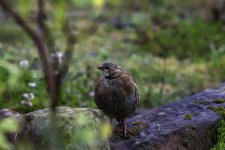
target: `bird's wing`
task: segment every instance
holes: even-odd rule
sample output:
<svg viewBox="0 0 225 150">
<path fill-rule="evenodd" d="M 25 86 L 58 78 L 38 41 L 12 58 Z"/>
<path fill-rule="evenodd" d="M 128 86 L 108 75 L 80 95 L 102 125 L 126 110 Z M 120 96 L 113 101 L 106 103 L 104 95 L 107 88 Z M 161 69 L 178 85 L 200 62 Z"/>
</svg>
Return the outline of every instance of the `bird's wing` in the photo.
<svg viewBox="0 0 225 150">
<path fill-rule="evenodd" d="M 137 85 L 134 79 L 135 91 L 136 104 L 137 103 L 138 103 L 140 99 L 140 98 Z"/>
<path fill-rule="evenodd" d="M 105 93 L 104 90 L 101 85 L 102 81 L 102 79 L 98 79 L 96 82 L 96 84 L 94 90 L 94 100 L 98 108 L 99 109 L 103 110 L 106 108 L 105 104 L 106 106 L 105 102 L 106 104 L 105 99 L 107 98 Z"/>
</svg>

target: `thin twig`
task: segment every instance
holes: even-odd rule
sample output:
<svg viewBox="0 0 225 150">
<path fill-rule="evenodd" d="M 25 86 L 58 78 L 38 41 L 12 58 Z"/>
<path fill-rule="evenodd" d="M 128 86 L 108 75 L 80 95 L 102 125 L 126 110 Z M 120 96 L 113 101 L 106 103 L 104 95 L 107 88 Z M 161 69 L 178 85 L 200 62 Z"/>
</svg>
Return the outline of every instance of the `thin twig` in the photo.
<svg viewBox="0 0 225 150">
<path fill-rule="evenodd" d="M 51 107 L 53 114 L 56 110 L 56 109 L 58 98 L 58 89 L 56 85 L 56 79 L 53 66 L 49 58 L 51 57 L 47 57 L 46 58 L 47 61 L 42 65 L 46 65 L 46 67 L 44 71 L 47 76 L 48 88 L 51 99 Z M 44 44 L 44 40 L 46 36 L 46 32 L 48 31 L 47 27 L 45 25 L 44 21 L 45 17 L 44 10 L 44 0 L 38 0 L 38 32 L 40 36 L 40 41 L 39 46 L 44 46 L 41 48 L 44 52 L 45 51 L 46 56 L 47 56 L 47 52 Z"/>
<path fill-rule="evenodd" d="M 56 88 L 55 81 L 54 71 L 52 66 L 48 58 L 48 53 L 47 55 L 43 37 L 43 29 L 40 27 L 37 28 L 39 29 L 35 32 L 26 22 L 10 5 L 10 4 L 8 0 L 1 0 L 0 3 L 0 5 L 3 9 L 4 10 L 9 13 L 9 14 L 22 29 L 30 36 L 37 48 L 39 55 L 40 58 L 42 62 L 43 71 L 45 74 L 46 81 L 48 86 L 49 94 L 52 101 L 51 106 L 53 114 L 54 113 L 57 102 L 57 92 Z M 39 8 L 39 13 L 43 10 Z"/>
<path fill-rule="evenodd" d="M 66 38 L 67 43 L 64 56 L 63 58 L 61 67 L 59 76 L 58 77 L 58 83 L 61 84 L 62 84 L 63 81 L 68 71 L 69 67 L 69 65 L 71 61 L 73 50 L 74 45 L 76 41 L 76 36 L 72 33 L 71 28 L 69 25 L 68 19 L 67 21 L 66 19 L 64 26 L 64 32 L 65 36 L 67 39 Z"/>
<path fill-rule="evenodd" d="M 38 23 L 37 21 L 39 28 L 41 28 L 43 31 L 43 35 L 49 52 L 51 57 L 51 62 L 52 60 L 53 67 L 56 72 L 58 71 L 60 67 L 59 60 L 57 56 L 57 53 L 55 49 L 55 42 L 54 38 L 49 30 L 49 29 L 45 23 L 46 18 L 47 20 L 47 15 L 45 14 L 44 7 L 44 0 L 38 0 L 38 11 L 39 9 L 38 14 Z"/>
</svg>

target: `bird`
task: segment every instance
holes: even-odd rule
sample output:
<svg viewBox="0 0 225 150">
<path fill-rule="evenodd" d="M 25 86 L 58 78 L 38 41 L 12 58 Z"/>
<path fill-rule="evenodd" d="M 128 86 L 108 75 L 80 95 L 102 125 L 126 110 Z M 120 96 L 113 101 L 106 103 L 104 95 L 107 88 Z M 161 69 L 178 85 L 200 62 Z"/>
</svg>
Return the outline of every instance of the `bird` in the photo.
<svg viewBox="0 0 225 150">
<path fill-rule="evenodd" d="M 98 109 L 102 110 L 110 119 L 111 126 L 112 124 L 112 120 L 115 119 L 118 121 L 122 121 L 123 123 L 123 135 L 126 136 L 127 132 L 127 125 L 126 118 L 130 116 L 136 109 L 137 105 L 139 101 L 139 97 L 138 88 L 136 83 L 133 77 L 124 69 L 118 65 L 111 63 L 106 62 L 108 63 L 103 63 L 102 65 L 97 68 L 103 72 L 103 76 L 96 81 L 94 89 L 94 99 L 96 106 L 97 104 Z"/>
</svg>

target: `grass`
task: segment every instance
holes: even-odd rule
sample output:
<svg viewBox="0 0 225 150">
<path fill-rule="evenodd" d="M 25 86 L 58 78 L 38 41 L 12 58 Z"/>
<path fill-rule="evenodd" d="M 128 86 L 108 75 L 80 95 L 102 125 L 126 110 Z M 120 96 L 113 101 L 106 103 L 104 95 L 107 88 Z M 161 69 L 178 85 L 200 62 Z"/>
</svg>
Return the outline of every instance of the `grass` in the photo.
<svg viewBox="0 0 225 150">
<path fill-rule="evenodd" d="M 119 64 L 125 68 L 133 75 L 137 82 L 141 99 L 139 107 L 145 107 L 150 108 L 162 105 L 170 101 L 174 101 L 182 97 L 188 96 L 207 88 L 216 85 L 225 79 L 223 66 L 225 66 L 225 39 L 222 30 L 222 24 L 217 22 L 210 22 L 192 15 L 185 19 L 180 18 L 178 12 L 182 10 L 176 3 L 168 2 L 170 7 L 174 7 L 173 11 L 165 6 L 163 0 L 160 2 L 152 1 L 154 7 L 159 9 L 147 9 L 148 5 L 145 5 L 145 9 L 141 7 L 137 9 L 128 8 L 122 13 L 115 7 L 105 10 L 108 13 L 100 14 L 103 21 L 97 24 L 93 20 L 93 15 L 88 15 L 87 11 L 79 10 L 80 16 L 74 16 L 72 19 L 76 20 L 77 30 L 79 34 L 77 43 L 74 49 L 74 54 L 68 75 L 63 86 L 62 100 L 60 101 L 60 105 L 66 105 L 74 107 L 95 107 L 93 100 L 93 89 L 95 81 L 102 74 L 95 68 L 104 62 L 109 61 Z M 1 24 L 0 33 L 1 31 L 0 39 L 3 39 L 0 44 L 0 58 L 11 66 L 13 66 L 19 70 L 16 75 L 11 72 L 9 66 L 0 67 L 1 72 L 0 93 L 0 105 L 2 109 L 6 107 L 21 111 L 30 111 L 48 106 L 48 98 L 42 73 L 40 67 L 34 66 L 40 66 L 37 53 L 32 43 L 20 29 L 10 21 L 6 21 Z M 139 43 L 140 35 L 133 28 L 116 29 L 108 20 L 114 17 L 120 17 L 123 22 L 131 22 L 135 24 L 147 34 L 148 38 L 144 43 Z M 33 105 L 32 107 L 21 105 L 21 101 L 24 100 L 23 94 L 34 95 L 34 98 L 30 99 Z M 56 30 L 54 34 L 57 40 L 58 50 L 66 45 Z M 19 64 L 25 60 L 28 60 L 28 66 L 24 68 Z M 29 83 L 35 83 L 35 87 L 29 86 Z M 13 80 L 16 84 L 8 84 Z M 139 21 L 144 19 L 149 21 Z"/>
<path fill-rule="evenodd" d="M 1 21 L 0 24 L 1 24 L 0 33 L 1 33 L 0 36 L 0 41 L 2 42 L 4 42 L 15 43 L 12 41 L 23 42 L 29 39 L 27 36 L 20 27 L 18 27 L 15 23 L 10 21 L 11 22 L 5 21 Z"/>
<path fill-rule="evenodd" d="M 207 69 L 211 66 L 216 73 L 223 64 L 223 61 L 214 63 L 217 59 L 216 57 L 210 58 L 207 62 L 203 59 L 200 61 L 192 61 L 188 58 L 181 61 L 174 56 L 169 56 L 163 59 L 146 51 L 139 51 L 139 45 L 132 44 L 119 39 L 127 35 L 122 31 L 113 30 L 105 32 L 105 26 L 100 26 L 102 31 L 94 35 L 87 37 L 85 41 L 80 40 L 76 46 L 72 64 L 63 88 L 63 99 L 60 104 L 62 105 L 77 106 L 85 106 L 94 107 L 93 98 L 89 96 L 94 86 L 94 82 L 101 74 L 97 71 L 96 67 L 106 61 L 111 61 L 121 65 L 132 73 L 138 84 L 141 98 L 141 107 L 153 107 L 161 105 L 171 100 L 175 100 L 185 96 L 190 95 L 208 87 L 215 85 L 221 80 L 223 72 L 217 74 L 213 74 Z M 32 69 L 31 67 L 35 62 L 37 55 L 34 48 L 30 43 L 22 45 L 24 46 L 22 53 L 17 53 L 20 48 L 20 43 L 16 46 L 4 43 L 4 51 L 2 51 L 2 57 L 6 61 L 20 68 L 19 62 L 25 59 L 29 61 L 28 69 L 21 69 L 19 74 L 23 86 L 18 89 L 9 89 L 1 94 L 9 91 L 11 96 L 7 103 L 2 104 L 2 107 L 12 107 L 10 102 L 13 98 L 13 104 L 16 100 L 16 105 L 12 105 L 14 109 L 25 109 L 25 107 L 19 107 L 21 99 L 23 93 L 35 93 L 35 99 L 33 100 L 34 108 L 41 107 L 45 107 L 47 104 L 47 96 L 45 90 L 42 76 L 39 69 Z M 28 82 L 34 82 L 38 85 L 34 88 L 28 86 Z M 15 60 L 14 55 L 18 55 Z M 38 74 L 38 78 L 34 77 Z M 164 72 L 164 67 L 167 72 Z"/>
<path fill-rule="evenodd" d="M 223 120 L 222 120 L 218 123 L 217 134 L 217 143 L 209 150 L 224 150 L 225 148 L 225 121 Z"/>
<path fill-rule="evenodd" d="M 219 107 L 214 107 L 210 106 L 207 108 L 212 110 L 222 117 L 225 118 L 225 108 L 221 106 Z"/>
</svg>

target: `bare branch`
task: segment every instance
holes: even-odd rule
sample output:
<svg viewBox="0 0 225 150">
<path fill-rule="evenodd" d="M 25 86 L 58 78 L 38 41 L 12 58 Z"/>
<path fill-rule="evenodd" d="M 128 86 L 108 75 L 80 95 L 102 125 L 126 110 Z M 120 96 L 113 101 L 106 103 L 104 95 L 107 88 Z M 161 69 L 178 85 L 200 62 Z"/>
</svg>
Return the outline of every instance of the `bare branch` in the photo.
<svg viewBox="0 0 225 150">
<path fill-rule="evenodd" d="M 43 31 L 44 37 L 47 41 L 47 45 L 53 48 L 55 44 L 54 41 L 54 39 L 49 30 L 46 24 L 45 23 L 46 18 L 47 20 L 47 15 L 45 14 L 44 7 L 44 0 L 38 0 L 38 17 L 37 15 L 38 19 L 37 17 L 38 23 L 37 21 L 39 28 L 41 28 Z"/>
<path fill-rule="evenodd" d="M 38 21 L 39 29 L 40 27 L 43 31 L 45 29 L 44 20 L 45 19 L 44 12 L 44 1 L 42 0 L 38 0 Z"/>
<path fill-rule="evenodd" d="M 48 87 L 50 97 L 52 101 L 51 106 L 53 114 L 54 114 L 57 103 L 57 91 L 54 72 L 52 65 L 49 60 L 48 53 L 46 53 L 46 48 L 44 43 L 43 32 L 42 28 L 38 28 L 37 32 L 34 32 L 33 30 L 26 22 L 10 5 L 9 1 L 7 0 L 1 0 L 0 3 L 0 5 L 3 9 L 4 10 L 9 13 L 9 14 L 22 29 L 30 36 L 37 48 L 39 55 L 40 58 L 42 62 L 42 66 L 45 76 Z M 40 2 L 40 6 L 42 5 Z M 40 12 L 42 11 L 44 10 L 40 10 Z"/>
<path fill-rule="evenodd" d="M 73 50 L 74 45 L 76 42 L 76 37 L 73 33 L 69 24 L 68 20 L 66 20 L 64 26 L 64 32 L 67 42 L 67 43 L 64 56 L 61 67 L 59 77 L 58 75 L 57 81 L 58 79 L 58 84 L 62 84 L 62 83 L 64 79 L 66 74 L 67 74 L 69 67 L 69 65 L 71 61 Z"/>
<path fill-rule="evenodd" d="M 45 23 L 46 18 L 47 20 L 47 15 L 45 14 L 44 7 L 44 0 L 38 0 L 38 14 L 37 18 L 38 22 L 36 23 L 38 23 L 38 27 L 42 30 L 44 38 L 46 42 L 46 44 L 50 54 L 52 63 L 53 65 L 53 69 L 55 70 L 59 70 L 60 66 L 59 68 L 59 60 L 57 56 L 57 52 L 55 50 L 55 42 L 53 37 L 46 24 Z"/>
</svg>

